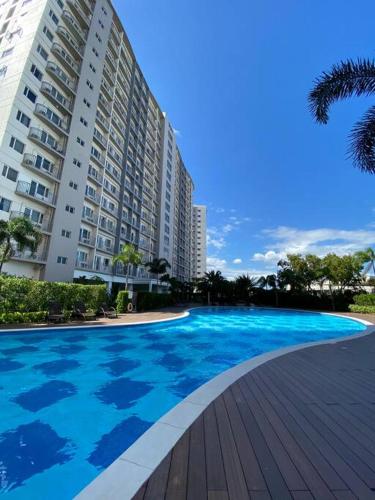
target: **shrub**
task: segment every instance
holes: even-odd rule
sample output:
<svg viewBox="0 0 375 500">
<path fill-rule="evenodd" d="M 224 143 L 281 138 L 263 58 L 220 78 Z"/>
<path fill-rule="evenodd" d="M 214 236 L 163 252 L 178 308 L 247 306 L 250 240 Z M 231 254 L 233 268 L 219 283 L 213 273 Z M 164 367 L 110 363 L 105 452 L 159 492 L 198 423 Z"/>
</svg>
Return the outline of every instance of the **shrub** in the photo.
<svg viewBox="0 0 375 500">
<path fill-rule="evenodd" d="M 47 317 L 47 311 L 39 311 L 37 312 L 12 312 L 0 313 L 0 324 L 31 323 L 40 323 L 45 321 Z"/>
<path fill-rule="evenodd" d="M 120 313 L 125 313 L 127 310 L 128 303 L 130 302 L 128 295 L 128 291 L 122 290 L 118 292 L 116 300 L 116 307 L 117 313 L 122 314 Z"/>
<path fill-rule="evenodd" d="M 356 313 L 371 314 L 375 314 L 375 305 L 359 305 L 353 304 L 349 306 L 350 311 Z"/>
<path fill-rule="evenodd" d="M 375 294 L 359 294 L 354 297 L 354 303 L 359 306 L 374 306 L 375 308 Z"/>
<path fill-rule="evenodd" d="M 144 311 L 165 307 L 172 305 L 174 301 L 173 297 L 169 294 L 160 294 L 152 292 L 137 292 L 137 310 Z"/>
</svg>

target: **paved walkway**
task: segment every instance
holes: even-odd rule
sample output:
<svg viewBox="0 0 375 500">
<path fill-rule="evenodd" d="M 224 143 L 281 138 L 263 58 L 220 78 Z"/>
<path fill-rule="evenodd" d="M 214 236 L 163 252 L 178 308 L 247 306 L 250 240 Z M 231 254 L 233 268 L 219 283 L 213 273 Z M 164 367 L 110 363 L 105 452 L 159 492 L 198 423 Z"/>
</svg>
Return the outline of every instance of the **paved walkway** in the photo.
<svg viewBox="0 0 375 500">
<path fill-rule="evenodd" d="M 375 499 L 375 333 L 367 336 L 338 343 L 312 347 L 277 358 L 253 370 L 231 386 L 209 406 L 182 437 L 133 499 L 139 500 L 193 500 L 292 499 L 297 500 L 328 499 L 334 500 Z"/>
</svg>

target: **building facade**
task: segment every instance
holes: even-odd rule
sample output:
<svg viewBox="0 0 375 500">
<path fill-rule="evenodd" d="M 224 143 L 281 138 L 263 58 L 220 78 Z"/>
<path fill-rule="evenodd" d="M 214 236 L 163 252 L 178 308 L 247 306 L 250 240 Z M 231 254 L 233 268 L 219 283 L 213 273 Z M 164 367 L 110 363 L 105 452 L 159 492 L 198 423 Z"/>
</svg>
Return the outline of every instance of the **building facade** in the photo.
<svg viewBox="0 0 375 500">
<path fill-rule="evenodd" d="M 202 205 L 194 205 L 193 208 L 192 233 L 192 242 L 191 246 L 192 254 L 191 260 L 192 266 L 192 278 L 202 278 L 206 270 L 206 238 L 207 216 L 206 206 Z"/>
<path fill-rule="evenodd" d="M 193 185 L 179 152 L 174 131 L 167 117 L 161 110 L 143 76 L 123 27 L 111 4 L 106 0 L 7 0 L 0 4 L 0 172 L 0 218 L 7 219 L 22 215 L 28 217 L 43 232 L 43 240 L 34 256 L 28 252 L 16 253 L 4 269 L 8 273 L 55 281 L 67 281 L 80 276 L 92 277 L 98 276 L 109 282 L 123 281 L 124 271 L 120 266 L 112 267 L 112 259 L 125 243 L 132 243 L 142 254 L 145 263 L 156 257 L 165 257 L 172 265 L 172 275 L 188 280 L 191 276 L 191 234 Z M 142 284 L 151 280 L 144 266 L 131 270 L 132 282 Z"/>
</svg>

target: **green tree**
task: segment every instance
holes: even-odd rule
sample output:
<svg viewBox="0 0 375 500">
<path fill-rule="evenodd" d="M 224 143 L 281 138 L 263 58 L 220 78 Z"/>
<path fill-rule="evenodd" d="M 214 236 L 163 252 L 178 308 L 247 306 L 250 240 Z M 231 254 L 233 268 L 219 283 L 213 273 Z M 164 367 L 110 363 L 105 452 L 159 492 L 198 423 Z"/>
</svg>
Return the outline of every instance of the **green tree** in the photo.
<svg viewBox="0 0 375 500">
<path fill-rule="evenodd" d="M 213 270 L 205 273 L 203 277 L 197 283 L 197 287 L 199 291 L 203 294 L 207 296 L 207 301 L 209 305 L 212 299 L 216 299 L 223 287 L 223 283 L 226 281 L 221 272 Z"/>
<path fill-rule="evenodd" d="M 375 253 L 374 249 L 370 248 L 367 248 L 367 249 L 363 251 L 357 252 L 358 257 L 363 261 L 363 275 L 366 276 L 371 270 L 375 276 Z"/>
<path fill-rule="evenodd" d="M 247 274 L 242 274 L 235 279 L 235 292 L 237 297 L 242 300 L 246 300 L 246 302 L 249 302 L 252 293 L 258 282 L 253 278 L 252 278 Z"/>
<path fill-rule="evenodd" d="M 317 122 L 321 124 L 327 124 L 329 117 L 329 108 L 336 101 L 356 96 L 367 96 L 375 94 L 375 61 L 367 59 L 358 59 L 357 61 L 349 60 L 333 66 L 330 71 L 324 73 L 315 81 L 315 85 L 309 95 L 309 101 L 310 109 Z M 375 174 L 375 106 L 371 106 L 362 119 L 355 124 L 350 135 L 350 151 L 355 166 L 365 172 Z"/>
<path fill-rule="evenodd" d="M 271 274 L 266 276 L 261 276 L 258 280 L 258 285 L 262 288 L 269 289 L 269 288 L 273 290 L 275 295 L 275 304 L 277 308 L 279 304 L 279 282 L 278 278 L 276 274 Z"/>
<path fill-rule="evenodd" d="M 0 273 L 5 262 L 6 262 L 18 251 L 30 250 L 32 255 L 35 253 L 42 239 L 42 234 L 32 223 L 27 217 L 18 217 L 8 221 L 0 220 Z"/>
<path fill-rule="evenodd" d="M 130 265 L 139 266 L 142 262 L 142 254 L 136 250 L 136 248 L 131 244 L 125 244 L 121 249 L 120 253 L 116 255 L 112 258 L 113 265 L 117 265 L 119 263 L 123 265 L 125 272 L 125 290 L 129 289 L 128 288 L 128 280 L 130 269 Z"/>
<path fill-rule="evenodd" d="M 145 266 L 151 274 L 152 274 L 156 275 L 157 279 L 157 285 L 159 285 L 159 275 L 165 274 L 166 273 L 168 268 L 171 268 L 171 266 L 166 258 L 154 258 L 153 260 L 145 264 Z"/>
</svg>

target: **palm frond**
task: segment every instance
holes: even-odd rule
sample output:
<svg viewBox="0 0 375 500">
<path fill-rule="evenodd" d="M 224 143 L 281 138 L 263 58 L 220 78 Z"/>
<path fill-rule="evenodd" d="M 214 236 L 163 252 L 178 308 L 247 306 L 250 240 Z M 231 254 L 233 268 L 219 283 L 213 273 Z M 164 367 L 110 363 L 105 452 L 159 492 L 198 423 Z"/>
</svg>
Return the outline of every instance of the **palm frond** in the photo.
<svg viewBox="0 0 375 500">
<path fill-rule="evenodd" d="M 323 72 L 321 76 L 315 81 L 314 88 L 310 93 L 308 98 L 310 111 L 319 123 L 326 124 L 329 118 L 328 113 L 331 104 L 338 100 L 347 98 L 352 96 L 369 95 L 375 93 L 375 61 L 367 59 L 359 59 L 356 61 L 350 60 L 334 65 L 329 72 Z"/>
<path fill-rule="evenodd" d="M 350 146 L 350 154 L 356 167 L 365 172 L 375 174 L 375 105 L 367 111 L 362 119 L 355 124 L 350 136 L 351 141 Z"/>
</svg>

